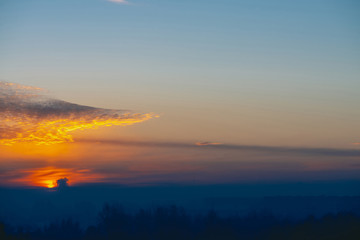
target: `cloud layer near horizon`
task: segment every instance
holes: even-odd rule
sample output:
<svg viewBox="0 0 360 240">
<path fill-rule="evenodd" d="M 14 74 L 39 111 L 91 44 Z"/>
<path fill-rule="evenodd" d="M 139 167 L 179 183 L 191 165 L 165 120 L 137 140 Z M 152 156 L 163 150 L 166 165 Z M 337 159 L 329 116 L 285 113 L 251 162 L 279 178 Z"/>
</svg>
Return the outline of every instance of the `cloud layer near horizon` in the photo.
<svg viewBox="0 0 360 240">
<path fill-rule="evenodd" d="M 130 146 L 149 147 L 172 148 L 186 148 L 197 149 L 230 150 L 262 152 L 274 154 L 287 154 L 298 155 L 321 156 L 326 156 L 349 157 L 360 157 L 360 150 L 356 149 L 348 149 L 326 148 L 314 148 L 298 147 L 276 146 L 245 145 L 228 144 L 207 142 L 198 142 L 194 144 L 179 142 L 158 142 L 154 141 L 150 142 L 140 141 L 132 141 L 116 139 L 77 139 L 78 142 L 93 143 L 116 145 Z"/>
<path fill-rule="evenodd" d="M 10 145 L 21 142 L 29 142 L 39 144 L 52 144 L 73 141 L 73 137 L 69 133 L 76 130 L 93 129 L 104 126 L 115 126 L 113 125 L 123 126 L 130 125 L 150 119 L 155 116 L 152 114 L 140 114 L 122 110 L 118 110 L 97 108 L 75 104 L 45 96 L 43 89 L 4 82 L 0 82 L 0 144 L 5 145 Z"/>
</svg>

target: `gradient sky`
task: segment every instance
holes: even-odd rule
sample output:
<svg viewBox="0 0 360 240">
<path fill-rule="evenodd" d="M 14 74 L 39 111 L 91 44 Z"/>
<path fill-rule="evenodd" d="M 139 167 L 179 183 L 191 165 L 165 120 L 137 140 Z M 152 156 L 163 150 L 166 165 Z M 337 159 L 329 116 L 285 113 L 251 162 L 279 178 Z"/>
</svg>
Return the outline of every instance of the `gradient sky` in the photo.
<svg viewBox="0 0 360 240">
<path fill-rule="evenodd" d="M 86 0 L 1 0 L 0 5 L 0 80 L 47 89 L 52 98 L 99 108 L 132 110 L 138 113 L 155 113 L 161 117 L 135 125 L 91 130 L 77 133 L 78 139 L 121 139 L 122 143 L 101 144 L 86 141 L 34 149 L 30 147 L 1 147 L 0 163 L 6 185 L 13 180 L 26 182 L 36 169 L 47 172 L 53 169 L 69 169 L 76 173 L 74 182 L 88 182 L 89 171 L 99 180 L 122 183 L 179 182 L 223 182 L 304 179 L 354 179 L 360 176 L 359 156 L 316 154 L 305 151 L 290 153 L 279 149 L 270 153 L 222 148 L 193 149 L 189 146 L 165 147 L 163 143 L 183 143 L 191 145 L 200 142 L 211 142 L 235 145 L 286 146 L 300 148 L 360 149 L 360 125 L 360 33 L 359 2 L 343 0 L 280 1 L 196 0 L 132 0 L 126 1 Z M 144 142 L 157 145 L 149 148 Z"/>
</svg>

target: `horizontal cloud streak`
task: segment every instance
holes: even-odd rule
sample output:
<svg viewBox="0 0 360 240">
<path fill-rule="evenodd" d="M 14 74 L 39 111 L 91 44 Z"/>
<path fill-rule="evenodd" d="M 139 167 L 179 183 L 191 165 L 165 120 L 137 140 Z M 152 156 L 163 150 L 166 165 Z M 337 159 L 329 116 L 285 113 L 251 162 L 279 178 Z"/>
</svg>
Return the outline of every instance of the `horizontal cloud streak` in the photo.
<svg viewBox="0 0 360 240">
<path fill-rule="evenodd" d="M 50 144 L 74 141 L 69 133 L 75 130 L 92 129 L 104 126 L 111 126 L 116 125 L 125 126 L 144 121 L 155 116 L 151 114 L 142 114 L 132 113 L 128 111 L 97 108 L 75 104 L 51 98 L 44 95 L 44 90 L 37 88 L 4 82 L 0 82 L 0 144 L 9 145 L 20 142 L 34 142 L 38 144 Z"/>
<path fill-rule="evenodd" d="M 216 145 L 222 145 L 222 143 L 214 142 L 197 142 L 196 144 L 197 146 L 201 146 Z"/>
<path fill-rule="evenodd" d="M 332 156 L 357 157 L 360 157 L 360 150 L 352 149 L 346 149 L 324 148 L 304 148 L 300 147 L 268 146 L 246 145 L 222 144 L 204 144 L 200 145 L 196 143 L 194 144 L 185 143 L 177 142 L 155 142 L 135 141 L 115 140 L 93 139 L 77 139 L 77 142 L 90 143 L 108 144 L 117 145 L 123 145 L 145 147 L 152 147 L 175 148 L 181 148 L 202 149 L 225 150 L 229 150 L 250 151 L 271 153 L 278 154 L 284 153 L 291 154 L 311 155 Z"/>
</svg>

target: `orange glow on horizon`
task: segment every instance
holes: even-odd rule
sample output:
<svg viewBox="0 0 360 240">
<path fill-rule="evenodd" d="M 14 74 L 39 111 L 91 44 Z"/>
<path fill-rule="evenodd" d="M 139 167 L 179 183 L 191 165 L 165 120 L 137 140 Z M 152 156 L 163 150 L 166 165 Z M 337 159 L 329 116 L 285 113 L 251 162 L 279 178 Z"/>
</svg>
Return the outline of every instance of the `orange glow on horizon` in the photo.
<svg viewBox="0 0 360 240">
<path fill-rule="evenodd" d="M 100 182 L 105 177 L 100 174 L 94 173 L 90 171 L 92 170 L 86 169 L 59 168 L 53 167 L 45 167 L 43 168 L 24 170 L 20 171 L 23 177 L 13 180 L 13 184 L 14 183 L 27 186 L 34 186 L 48 188 L 53 188 L 57 186 L 57 180 L 67 178 L 69 185 L 74 185 L 84 183 L 89 183 Z"/>
</svg>

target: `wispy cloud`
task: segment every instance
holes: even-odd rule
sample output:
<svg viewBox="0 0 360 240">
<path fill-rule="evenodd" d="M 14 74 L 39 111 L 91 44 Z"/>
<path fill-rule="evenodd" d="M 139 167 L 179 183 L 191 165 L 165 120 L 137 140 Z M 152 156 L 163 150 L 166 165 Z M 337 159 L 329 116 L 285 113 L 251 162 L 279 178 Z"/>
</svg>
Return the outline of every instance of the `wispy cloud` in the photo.
<svg viewBox="0 0 360 240">
<path fill-rule="evenodd" d="M 74 139 L 69 133 L 76 130 L 93 129 L 108 126 L 125 126 L 144 121 L 153 118 L 153 114 L 145 114 L 133 113 L 129 111 L 89 107 L 51 98 L 45 95 L 43 89 L 4 82 L 0 82 L 0 144 L 9 145 L 20 142 L 33 142 L 37 144 L 50 144 L 66 142 L 70 142 Z"/>
<path fill-rule="evenodd" d="M 360 145 L 360 142 L 354 142 L 353 145 Z"/>
<path fill-rule="evenodd" d="M 128 4 L 129 2 L 125 0 L 109 0 L 107 1 L 121 4 Z"/>
</svg>

